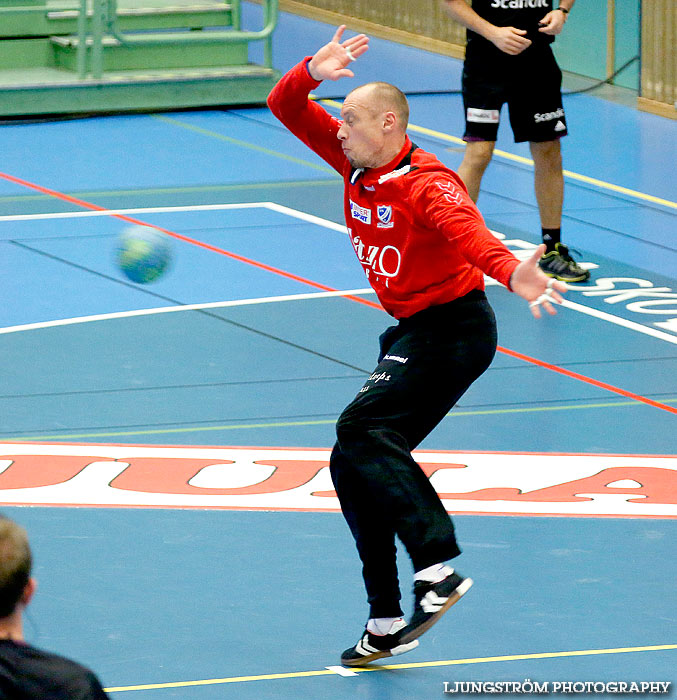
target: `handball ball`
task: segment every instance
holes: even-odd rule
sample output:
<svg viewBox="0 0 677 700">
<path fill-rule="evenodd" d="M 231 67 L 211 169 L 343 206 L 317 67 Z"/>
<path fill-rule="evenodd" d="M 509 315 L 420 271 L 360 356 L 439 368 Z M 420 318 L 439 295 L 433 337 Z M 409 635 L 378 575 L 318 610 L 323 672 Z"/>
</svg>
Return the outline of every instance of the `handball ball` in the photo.
<svg viewBox="0 0 677 700">
<path fill-rule="evenodd" d="M 166 271 L 171 259 L 171 246 L 169 236 L 154 228 L 140 225 L 136 225 L 124 229 L 118 238 L 117 261 L 119 266 L 123 273 L 133 282 L 143 284 L 150 283 L 158 278 Z"/>
</svg>

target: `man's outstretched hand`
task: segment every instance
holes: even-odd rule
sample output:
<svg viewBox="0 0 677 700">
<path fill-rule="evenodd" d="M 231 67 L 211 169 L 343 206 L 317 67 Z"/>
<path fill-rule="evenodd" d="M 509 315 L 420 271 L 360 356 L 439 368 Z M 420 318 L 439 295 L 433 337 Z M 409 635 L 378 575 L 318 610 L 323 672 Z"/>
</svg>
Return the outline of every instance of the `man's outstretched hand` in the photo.
<svg viewBox="0 0 677 700">
<path fill-rule="evenodd" d="M 546 248 L 545 244 L 541 244 L 530 258 L 521 262 L 512 273 L 510 284 L 513 291 L 529 302 L 530 311 L 537 318 L 541 317 L 541 305 L 550 316 L 556 313 L 553 303 L 560 303 L 564 300 L 560 293 L 567 292 L 567 285 L 563 282 L 551 279 L 541 271 L 538 262 L 545 252 Z"/>
<path fill-rule="evenodd" d="M 337 29 L 331 41 L 317 51 L 308 64 L 309 73 L 316 81 L 331 80 L 336 81 L 343 77 L 354 77 L 354 73 L 346 67 L 367 51 L 369 39 L 366 35 L 362 34 L 340 41 L 347 26 L 341 25 Z"/>
</svg>

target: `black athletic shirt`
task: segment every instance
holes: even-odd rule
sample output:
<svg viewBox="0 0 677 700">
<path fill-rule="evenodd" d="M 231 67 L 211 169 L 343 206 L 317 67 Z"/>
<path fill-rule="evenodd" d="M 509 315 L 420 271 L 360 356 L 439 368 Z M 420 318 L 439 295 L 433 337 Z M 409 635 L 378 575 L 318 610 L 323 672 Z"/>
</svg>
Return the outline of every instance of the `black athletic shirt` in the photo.
<svg viewBox="0 0 677 700">
<path fill-rule="evenodd" d="M 553 0 L 472 0 L 472 9 L 481 17 L 496 26 L 503 27 L 510 26 L 520 29 L 527 30 L 527 38 L 537 44 L 548 44 L 554 42 L 554 36 L 545 34 L 538 31 L 538 24 L 548 12 L 553 11 Z M 495 48 L 490 42 L 471 30 L 467 30 L 468 49 L 476 51 L 489 47 Z"/>
<path fill-rule="evenodd" d="M 0 700 L 109 700 L 96 676 L 88 669 L 66 658 L 37 649 L 29 645 L 2 638 L 0 642 Z"/>
</svg>

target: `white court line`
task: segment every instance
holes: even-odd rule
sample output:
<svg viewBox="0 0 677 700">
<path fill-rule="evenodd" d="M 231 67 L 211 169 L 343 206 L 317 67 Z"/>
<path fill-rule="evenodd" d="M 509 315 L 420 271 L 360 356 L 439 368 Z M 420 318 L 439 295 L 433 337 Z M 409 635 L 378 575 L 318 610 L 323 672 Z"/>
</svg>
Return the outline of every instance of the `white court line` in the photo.
<svg viewBox="0 0 677 700">
<path fill-rule="evenodd" d="M 76 317 L 0 328 L 0 334 L 4 334 L 91 322 L 98 321 L 177 312 L 251 305 L 287 301 L 296 301 L 323 298 L 370 294 L 374 293 L 372 288 L 359 289 L 329 292 L 321 292 L 226 301 L 200 303 L 166 307 L 161 307 Z"/>
<path fill-rule="evenodd" d="M 348 230 L 346 226 L 312 215 L 278 204 L 270 202 L 261 203 L 263 207 L 282 214 L 286 215 L 336 231 L 347 234 Z"/>
<path fill-rule="evenodd" d="M 346 234 L 347 227 L 323 218 L 271 202 L 254 202 L 252 203 L 240 203 L 162 207 L 147 207 L 143 208 L 93 211 L 0 216 L 0 221 L 11 221 L 56 218 L 73 218 L 91 216 L 108 216 L 116 214 L 161 213 L 196 211 L 210 211 L 246 208 L 263 208 Z M 92 321 L 185 310 L 194 310 L 198 308 L 218 308 L 218 306 L 231 306 L 280 301 L 291 299 L 307 299 L 355 294 L 373 293 L 373 289 L 317 293 L 305 295 L 297 295 L 225 302 L 211 302 L 204 305 L 190 305 L 104 314 L 0 328 L 0 334 L 63 325 Z M 677 336 L 565 299 L 561 306 L 599 319 L 673 344 L 677 344 Z M 500 239 L 505 239 L 505 235 L 499 232 L 491 231 Z"/>
<path fill-rule="evenodd" d="M 254 202 L 249 203 L 214 204 L 208 205 L 174 206 L 118 209 L 90 210 L 70 212 L 60 212 L 19 215 L 6 215 L 0 216 L 0 221 L 21 221 L 94 217 L 150 213 L 169 213 L 191 211 L 201 211 L 256 208 L 268 208 L 269 202 Z"/>
<path fill-rule="evenodd" d="M 677 344 L 677 336 L 640 324 L 624 318 L 615 316 L 603 311 L 599 310 L 564 299 L 561 306 L 614 324 L 620 326 L 675 344 Z"/>
</svg>

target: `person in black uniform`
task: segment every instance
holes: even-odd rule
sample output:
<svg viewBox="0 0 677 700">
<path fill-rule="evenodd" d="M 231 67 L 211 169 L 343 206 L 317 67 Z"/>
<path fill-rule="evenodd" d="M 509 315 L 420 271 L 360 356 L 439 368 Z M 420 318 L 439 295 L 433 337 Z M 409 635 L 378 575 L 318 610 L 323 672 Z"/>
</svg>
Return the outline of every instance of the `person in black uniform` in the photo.
<svg viewBox="0 0 677 700">
<path fill-rule="evenodd" d="M 9 519 L 0 515 L 0 700 L 106 700 L 107 696 L 96 676 L 88 669 L 66 658 L 40 650 L 26 643 L 23 636 L 23 611 L 29 603 L 36 589 L 36 581 L 31 577 L 32 557 L 27 535 L 24 529 Z"/>
<path fill-rule="evenodd" d="M 472 0 L 472 8 L 467 0 L 445 0 L 447 10 L 452 18 L 467 28 L 467 42 L 462 84 L 466 124 L 464 139 L 466 143 L 465 155 L 458 171 L 474 201 L 478 198 L 482 177 L 492 157 L 497 136 L 501 107 L 507 103 L 515 142 L 528 141 L 534 162 L 534 182 L 542 229 L 541 235 L 547 250 L 540 261 L 541 269 L 549 276 L 565 282 L 586 282 L 590 272 L 578 265 L 561 239 L 561 221 L 564 185 L 560 139 L 568 133 L 561 92 L 562 75 L 551 48 L 555 36 L 561 32 L 575 0 L 563 0 L 553 9 L 553 0 Z"/>
</svg>

